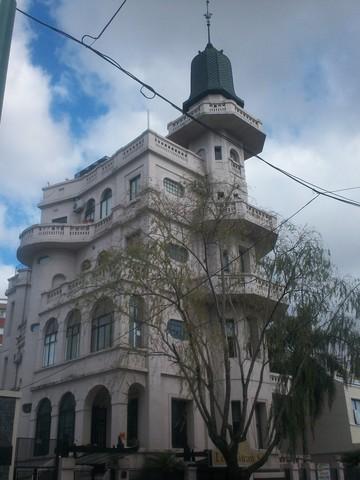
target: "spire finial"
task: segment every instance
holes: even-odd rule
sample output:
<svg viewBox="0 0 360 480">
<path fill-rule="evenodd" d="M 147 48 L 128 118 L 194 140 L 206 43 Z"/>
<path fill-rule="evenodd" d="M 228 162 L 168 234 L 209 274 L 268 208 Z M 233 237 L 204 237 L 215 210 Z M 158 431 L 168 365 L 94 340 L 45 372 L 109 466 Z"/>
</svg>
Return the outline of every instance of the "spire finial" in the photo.
<svg viewBox="0 0 360 480">
<path fill-rule="evenodd" d="M 209 5 L 210 1 L 208 0 L 206 0 L 207 7 L 207 11 L 205 15 L 203 16 L 205 17 L 207 22 L 208 36 L 208 44 L 211 44 L 211 38 L 210 33 L 211 21 L 212 13 L 209 12 Z"/>
</svg>

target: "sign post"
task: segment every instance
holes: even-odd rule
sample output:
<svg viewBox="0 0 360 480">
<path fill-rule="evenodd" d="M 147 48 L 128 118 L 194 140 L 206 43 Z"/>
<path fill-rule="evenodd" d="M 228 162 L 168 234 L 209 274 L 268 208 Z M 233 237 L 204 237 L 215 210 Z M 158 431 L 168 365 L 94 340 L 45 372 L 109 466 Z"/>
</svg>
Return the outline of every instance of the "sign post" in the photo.
<svg viewBox="0 0 360 480">
<path fill-rule="evenodd" d="M 7 71 L 10 49 L 14 20 L 15 16 L 16 2 L 15 0 L 0 0 L 0 121 L 1 119 L 1 115 L 4 95 Z"/>
</svg>

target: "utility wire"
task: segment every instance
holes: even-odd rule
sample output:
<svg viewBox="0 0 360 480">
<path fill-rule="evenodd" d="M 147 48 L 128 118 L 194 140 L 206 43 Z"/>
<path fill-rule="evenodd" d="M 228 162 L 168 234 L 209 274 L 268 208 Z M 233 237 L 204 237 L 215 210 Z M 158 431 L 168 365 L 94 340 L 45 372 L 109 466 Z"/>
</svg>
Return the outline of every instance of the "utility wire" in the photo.
<svg viewBox="0 0 360 480">
<path fill-rule="evenodd" d="M 352 206 L 360 207 L 360 202 L 354 200 L 340 195 L 334 195 L 330 190 L 310 182 L 287 171 L 277 166 L 266 160 L 261 156 L 255 153 L 243 145 L 241 145 L 222 133 L 211 127 L 188 112 L 184 112 L 182 108 L 177 105 L 172 101 L 123 67 L 113 58 L 84 43 L 75 37 L 33 16 L 18 8 L 17 11 L 39 24 L 65 37 L 86 48 L 119 70 L 137 83 L 141 85 L 141 93 L 147 98 L 153 98 L 158 97 L 176 110 L 201 126 L 205 129 L 213 133 L 229 142 L 238 148 L 243 149 L 248 153 L 257 158 L 268 166 L 315 193 Z M 152 96 L 145 95 L 144 89 L 148 90 Z"/>
<path fill-rule="evenodd" d="M 208 282 L 213 277 L 220 274 L 225 268 L 234 263 L 253 248 L 259 241 L 263 240 L 263 236 L 255 242 L 249 247 L 225 265 L 221 267 L 210 275 L 210 276 L 184 293 L 180 299 L 182 300 L 189 295 Z M 300 207 L 293 213 L 274 228 L 264 234 L 264 237 L 268 236 L 275 232 L 306 208 L 320 196 L 316 195 Z M 21 385 L 21 389 L 30 387 L 59 373 L 61 373 L 74 365 L 74 362 L 70 362 L 62 368 L 27 384 Z M 171 302 L 160 309 L 150 317 L 142 322 L 148 325 L 155 318 L 164 313 L 168 309 L 174 305 Z M 136 326 L 132 329 L 130 329 L 124 333 L 113 339 L 113 343 L 115 343 L 122 338 L 127 336 L 138 328 Z M 203 327 L 210 323 L 210 319 L 197 325 L 194 328 L 198 329 Z M 247 282 L 242 282 L 242 286 L 253 282 L 254 280 Z M 148 356 L 152 356 L 152 354 L 145 353 Z M 81 356 L 76 358 L 81 360 Z"/>
<path fill-rule="evenodd" d="M 94 44 L 103 34 L 110 25 L 115 18 L 118 14 L 127 1 L 128 0 L 124 0 L 120 6 L 106 24 L 100 32 L 97 37 L 91 36 L 93 35 L 86 34 L 82 36 L 81 42 L 85 45 L 85 41 L 84 40 L 85 38 L 89 38 L 93 40 L 90 44 L 90 46 L 94 45 Z"/>
</svg>

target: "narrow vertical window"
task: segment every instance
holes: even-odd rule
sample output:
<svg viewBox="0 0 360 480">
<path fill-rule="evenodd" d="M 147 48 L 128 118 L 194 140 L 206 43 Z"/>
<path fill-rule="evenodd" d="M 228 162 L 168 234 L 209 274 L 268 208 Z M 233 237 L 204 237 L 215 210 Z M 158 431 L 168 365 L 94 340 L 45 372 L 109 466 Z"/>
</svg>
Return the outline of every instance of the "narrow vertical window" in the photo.
<svg viewBox="0 0 360 480">
<path fill-rule="evenodd" d="M 187 426 L 188 420 L 188 410 L 189 402 L 185 400 L 172 399 L 172 417 L 171 421 L 172 429 L 172 448 L 185 448 L 188 444 L 188 430 Z"/>
<path fill-rule="evenodd" d="M 215 156 L 215 160 L 222 160 L 222 147 L 220 146 L 215 146 L 214 148 Z"/>
<path fill-rule="evenodd" d="M 49 452 L 50 435 L 51 425 L 51 410 L 52 410 L 50 401 L 46 398 L 41 400 L 37 409 L 36 426 L 34 445 L 34 456 L 40 456 L 47 455 Z"/>
<path fill-rule="evenodd" d="M 61 400 L 59 409 L 58 426 L 58 430 L 57 445 L 60 450 L 66 452 L 69 447 L 74 444 L 75 418 L 75 399 L 72 393 L 68 392 L 63 396 Z"/>
<path fill-rule="evenodd" d="M 86 205 L 85 214 L 85 222 L 91 223 L 89 222 L 94 222 L 95 218 L 95 200 L 93 199 L 89 199 Z"/>
<path fill-rule="evenodd" d="M 69 314 L 67 323 L 66 334 L 66 360 L 71 360 L 76 358 L 79 356 L 80 338 L 80 315 L 79 311 L 75 310 Z"/>
<path fill-rule="evenodd" d="M 230 358 L 234 358 L 237 354 L 235 328 L 235 324 L 233 319 L 228 319 L 230 320 L 226 320 L 226 333 L 228 345 L 229 355 Z"/>
<path fill-rule="evenodd" d="M 354 418 L 354 421 L 356 425 L 360 425 L 360 399 L 352 399 L 352 406 Z"/>
<path fill-rule="evenodd" d="M 229 254 L 227 250 L 223 250 L 222 255 L 222 269 L 224 273 L 229 273 L 230 271 L 230 263 Z"/>
<path fill-rule="evenodd" d="M 109 188 L 102 193 L 100 204 L 100 219 L 102 219 L 108 216 L 111 212 L 111 208 L 112 190 Z"/>
<path fill-rule="evenodd" d="M 44 344 L 43 357 L 43 366 L 46 367 L 54 364 L 55 360 L 55 350 L 57 339 L 58 325 L 56 319 L 50 319 L 45 330 Z"/>
<path fill-rule="evenodd" d="M 264 449 L 266 446 L 266 435 L 267 423 L 266 404 L 262 402 L 257 402 L 255 406 L 255 417 L 256 427 L 257 441 L 257 445 L 258 449 Z"/>
<path fill-rule="evenodd" d="M 135 199 L 139 196 L 140 190 L 140 183 L 141 175 L 137 175 L 137 176 L 131 179 L 130 182 L 130 201 Z"/>
<path fill-rule="evenodd" d="M 113 306 L 111 301 L 107 299 L 101 299 L 97 304 L 95 308 L 93 317 L 92 322 L 91 345 L 91 351 L 94 352 L 111 347 L 113 339 Z"/>
<path fill-rule="evenodd" d="M 236 436 L 240 431 L 241 411 L 241 402 L 236 400 L 231 402 L 232 422 L 233 432 Z"/>
<path fill-rule="evenodd" d="M 142 329 L 143 331 L 143 317 L 144 307 L 142 298 L 134 296 L 131 296 L 129 303 L 129 343 L 131 347 L 135 348 L 139 348 L 143 346 Z"/>
</svg>

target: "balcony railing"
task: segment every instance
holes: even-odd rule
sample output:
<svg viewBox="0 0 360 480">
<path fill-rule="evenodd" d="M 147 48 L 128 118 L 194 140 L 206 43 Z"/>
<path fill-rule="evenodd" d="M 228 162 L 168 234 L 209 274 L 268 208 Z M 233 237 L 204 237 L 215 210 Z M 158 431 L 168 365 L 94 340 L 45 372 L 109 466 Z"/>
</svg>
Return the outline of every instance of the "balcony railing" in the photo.
<svg viewBox="0 0 360 480">
<path fill-rule="evenodd" d="M 234 114 L 238 117 L 245 121 L 252 126 L 261 129 L 261 122 L 253 117 L 244 110 L 237 106 L 235 102 L 231 101 L 227 101 L 225 102 L 214 102 L 202 103 L 198 106 L 192 109 L 190 109 L 188 113 L 193 117 L 198 117 L 204 114 L 212 114 L 216 113 L 223 114 Z M 186 115 L 184 115 L 173 121 L 168 124 L 168 130 L 170 135 L 176 131 L 193 120 Z"/>
<path fill-rule="evenodd" d="M 238 201 L 233 201 L 222 204 L 219 201 L 219 208 L 224 208 L 224 214 L 230 219 L 243 219 L 269 230 L 274 230 L 277 225 L 277 220 L 276 216 L 266 212 L 265 211 L 251 205 L 246 202 L 241 200 L 236 200 Z"/>
<path fill-rule="evenodd" d="M 254 274 L 249 273 L 231 274 L 225 273 L 223 276 L 217 275 L 214 280 L 215 287 L 218 294 L 247 295 L 254 295 L 269 299 L 273 301 L 279 301 L 283 293 L 283 287 L 279 285 L 273 284 L 266 280 Z"/>
</svg>

